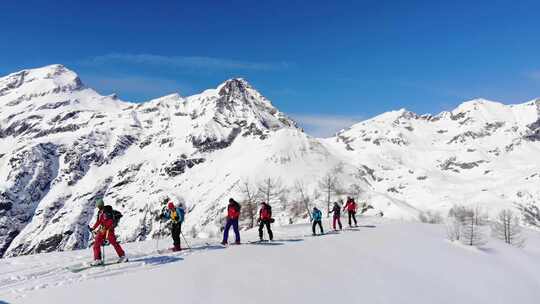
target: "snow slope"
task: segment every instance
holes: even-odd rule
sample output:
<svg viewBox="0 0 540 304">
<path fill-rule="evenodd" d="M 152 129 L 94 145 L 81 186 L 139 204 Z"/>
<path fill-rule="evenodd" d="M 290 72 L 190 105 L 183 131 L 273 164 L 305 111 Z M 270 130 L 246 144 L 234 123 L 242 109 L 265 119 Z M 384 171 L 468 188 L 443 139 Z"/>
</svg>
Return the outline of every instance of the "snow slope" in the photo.
<svg viewBox="0 0 540 304">
<path fill-rule="evenodd" d="M 444 240 L 445 230 L 443 226 L 394 221 L 371 217 L 362 217 L 359 231 L 349 231 L 317 237 L 303 236 L 311 230 L 305 223 L 276 228 L 276 241 L 265 245 L 245 245 L 226 248 L 200 246 L 199 240 L 190 240 L 197 250 L 159 256 L 151 253 L 156 247 L 153 241 L 125 244 L 134 262 L 90 270 L 76 274 L 66 271 L 63 266 L 90 259 L 90 250 L 42 254 L 0 260 L 0 299 L 12 303 L 93 303 L 99 302 L 154 303 L 168 302 L 173 298 L 186 303 L 361 303 L 518 303 L 522 304 L 537 303 L 540 293 L 540 234 L 530 231 L 527 246 L 523 249 L 513 248 L 493 239 L 482 249 L 470 248 Z M 243 234 L 243 240 L 256 239 L 254 230 Z M 160 248 L 169 245 L 169 239 L 161 242 Z M 108 247 L 107 257 L 113 256 Z"/>
<path fill-rule="evenodd" d="M 52 65 L 42 68 L 25 70 L 0 78 L 0 256 L 14 256 L 35 253 L 86 248 L 91 241 L 86 227 L 95 217 L 94 198 L 104 196 L 105 202 L 125 214 L 116 233 L 122 242 L 141 241 L 166 233 L 167 227 L 160 227 L 156 220 L 165 197 L 185 201 L 189 212 L 184 230 L 199 232 L 200 238 L 215 235 L 221 226 L 228 198 L 245 199 L 240 188 L 246 180 L 253 186 L 265 178 L 280 179 L 286 191 L 271 200 L 278 224 L 302 222 L 307 215 L 298 204 L 302 198 L 294 186 L 300 180 L 313 205 L 326 206 L 318 181 L 330 172 L 339 180 L 339 190 L 330 197 L 333 201 L 351 194 L 374 205 L 373 214 L 382 211 L 387 218 L 414 220 L 422 210 L 446 211 L 454 204 L 482 205 L 491 215 L 518 202 L 534 202 L 540 200 L 540 159 L 536 157 L 540 149 L 540 99 L 517 105 L 506 105 L 481 99 L 465 102 L 452 112 L 422 116 L 403 110 L 386 113 L 355 125 L 331 138 L 320 139 L 309 136 L 244 79 L 230 79 L 214 88 L 192 96 L 169 95 L 140 104 L 119 100 L 115 95 L 102 96 L 84 84 L 74 72 L 61 65 Z"/>
</svg>

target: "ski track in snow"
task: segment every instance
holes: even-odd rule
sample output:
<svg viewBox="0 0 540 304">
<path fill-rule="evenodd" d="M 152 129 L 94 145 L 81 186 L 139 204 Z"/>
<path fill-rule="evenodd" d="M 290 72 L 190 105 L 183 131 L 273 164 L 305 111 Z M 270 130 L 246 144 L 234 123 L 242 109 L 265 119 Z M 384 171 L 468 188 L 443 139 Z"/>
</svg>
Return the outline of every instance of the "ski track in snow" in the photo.
<svg viewBox="0 0 540 304">
<path fill-rule="evenodd" d="M 192 249 L 187 249 L 177 253 L 158 253 L 154 250 L 143 252 L 132 247 L 142 247 L 141 244 L 126 244 L 131 250 L 135 249 L 135 253 L 127 252 L 131 262 L 87 269 L 79 273 L 73 273 L 67 268 L 88 263 L 91 254 L 80 254 L 78 250 L 75 258 L 76 262 L 71 262 L 63 267 L 53 263 L 33 264 L 28 262 L 28 267 L 5 272 L 0 275 L 0 293 L 11 293 L 19 296 L 29 291 L 56 286 L 62 286 L 92 279 L 104 278 L 139 271 L 150 270 L 172 262 L 178 262 L 191 255 L 206 251 L 226 249 L 219 244 L 220 240 L 216 239 L 211 243 L 207 240 L 197 241 L 191 240 Z M 285 228 L 273 242 L 259 244 L 264 246 L 281 245 L 300 242 L 305 238 L 314 236 L 310 234 L 287 233 Z M 117 258 L 113 250 L 107 246 L 106 257 Z M 321 237 L 338 235 L 340 232 L 328 231 Z M 40 255 L 19 258 L 28 260 L 38 259 Z M 256 231 L 252 231 L 244 234 L 255 237 Z M 239 246 L 252 245 L 249 240 L 244 242 Z M 228 249 L 237 246 L 231 243 Z M 344 228 L 343 232 L 348 232 L 349 228 Z M 49 255 L 57 255 L 62 253 L 50 253 Z M 83 250 L 85 252 L 91 251 L 90 248 Z M 150 245 L 155 241 L 149 241 Z M 14 273 L 18 275 L 9 275 Z"/>
<path fill-rule="evenodd" d="M 116 264 L 101 267 L 94 267 L 74 274 L 69 268 L 89 263 L 91 256 L 91 248 L 71 252 L 41 254 L 9 259 L 0 260 L 0 265 L 4 264 L 3 268 L 7 266 L 15 266 L 13 270 L 4 271 L 0 276 L 0 294 L 10 294 L 16 297 L 24 297 L 25 293 L 35 290 L 68 285 L 88 280 L 99 279 L 141 271 L 147 271 L 164 266 L 170 263 L 180 262 L 192 255 L 215 250 L 229 250 L 237 246 L 249 246 L 253 245 L 268 246 L 278 246 L 301 242 L 306 238 L 317 237 L 333 237 L 343 233 L 347 233 L 352 229 L 344 227 L 343 232 L 325 231 L 324 235 L 313 236 L 309 234 L 298 233 L 298 227 L 305 229 L 303 224 L 278 228 L 274 242 L 252 243 L 258 241 L 257 227 L 251 231 L 242 233 L 242 237 L 247 236 L 241 245 L 230 244 L 226 248 L 219 244 L 220 240 L 216 239 L 212 240 L 189 240 L 193 249 L 185 249 L 180 252 L 157 253 L 153 245 L 155 240 L 138 243 L 121 244 L 125 247 L 130 261 L 126 263 Z M 107 245 L 105 257 L 107 261 L 118 258 L 112 248 Z M 38 261 L 44 256 L 58 256 L 58 263 Z M 26 260 L 19 264 L 25 266 L 17 267 L 17 260 Z M 66 265 L 62 265 L 67 257 L 70 261 Z M 360 231 L 362 227 L 351 230 Z M 161 240 L 164 244 L 170 240 Z"/>
<path fill-rule="evenodd" d="M 166 290 L 172 287 L 181 289 L 185 303 L 242 303 L 259 297 L 260 286 L 271 287 L 259 303 L 295 303 L 307 301 L 311 303 L 326 303 L 332 299 L 356 301 L 358 294 L 365 303 L 412 303 L 421 304 L 466 302 L 471 303 L 504 303 L 514 297 L 519 304 L 533 304 L 540 295 L 540 277 L 537 272 L 540 262 L 540 233 L 530 230 L 527 246 L 523 249 L 514 248 L 493 239 L 483 248 L 475 248 L 446 241 L 444 226 L 411 223 L 374 217 L 359 217 L 359 227 L 312 237 L 310 224 L 302 224 L 274 227 L 275 241 L 256 244 L 248 244 L 258 239 L 257 228 L 242 233 L 242 246 L 230 245 L 226 248 L 216 244 L 218 240 L 194 239 L 188 239 L 193 249 L 176 253 L 156 254 L 155 240 L 136 243 L 123 244 L 132 262 L 94 268 L 78 273 L 70 273 L 65 267 L 89 261 L 92 250 L 41 254 L 0 260 L 0 268 L 5 269 L 0 276 L 0 299 L 15 303 L 34 303 L 38 300 L 70 303 L 76 298 L 85 303 L 118 297 L 131 303 L 144 303 L 167 300 Z M 333 298 L 319 288 L 335 288 L 343 291 Z M 240 284 L 242 295 L 226 292 L 231 284 Z M 255 282 L 248 274 L 252 272 L 266 271 Z M 107 248 L 106 258 L 116 258 L 112 248 Z M 171 241 L 162 239 L 159 248 L 169 247 Z M 97 288 L 106 288 L 94 299 L 90 299 Z M 325 230 L 331 226 L 326 218 L 323 223 Z M 232 269 L 238 269 L 238 273 L 231 273 Z M 470 294 L 473 289 L 477 294 Z"/>
</svg>

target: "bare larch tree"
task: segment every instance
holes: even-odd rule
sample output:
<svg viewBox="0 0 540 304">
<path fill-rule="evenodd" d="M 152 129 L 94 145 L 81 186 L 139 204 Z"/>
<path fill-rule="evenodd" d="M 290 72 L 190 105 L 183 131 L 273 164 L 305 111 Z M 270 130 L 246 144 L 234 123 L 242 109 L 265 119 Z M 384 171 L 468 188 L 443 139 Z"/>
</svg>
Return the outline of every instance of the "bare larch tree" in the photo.
<svg viewBox="0 0 540 304">
<path fill-rule="evenodd" d="M 330 214 L 328 213 L 330 209 L 331 201 L 332 196 L 336 190 L 337 186 L 337 178 L 330 172 L 323 176 L 322 178 L 319 182 L 319 186 L 326 197 L 327 209 L 327 218 Z"/>
<path fill-rule="evenodd" d="M 487 243 L 487 239 L 486 238 L 483 230 L 483 226 L 487 223 L 486 215 L 478 207 L 473 209 L 468 209 L 468 210 L 462 224 L 462 236 L 461 240 L 463 244 L 471 246 L 481 246 Z"/>
<path fill-rule="evenodd" d="M 492 235 L 508 244 L 518 247 L 523 247 L 525 243 L 525 240 L 523 235 L 522 228 L 519 223 L 519 219 L 512 211 L 507 209 L 500 212 L 497 218 L 492 225 Z"/>
</svg>

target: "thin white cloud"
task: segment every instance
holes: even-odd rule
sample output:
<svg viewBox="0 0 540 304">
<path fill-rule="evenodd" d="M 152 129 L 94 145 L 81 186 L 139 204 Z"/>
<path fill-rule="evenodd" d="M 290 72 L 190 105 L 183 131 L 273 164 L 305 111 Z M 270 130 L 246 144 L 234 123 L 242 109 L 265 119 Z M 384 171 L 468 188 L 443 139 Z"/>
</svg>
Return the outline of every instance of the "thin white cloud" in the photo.
<svg viewBox="0 0 540 304">
<path fill-rule="evenodd" d="M 316 137 L 329 137 L 334 135 L 341 130 L 349 127 L 356 123 L 360 122 L 362 119 L 362 117 L 358 115 L 347 116 L 343 115 L 335 115 L 313 114 L 292 114 L 291 117 L 297 121 L 300 126 L 309 134 Z"/>
<path fill-rule="evenodd" d="M 535 70 L 537 71 L 533 71 L 528 74 L 529 78 L 536 81 L 540 81 L 540 70 Z"/>
<path fill-rule="evenodd" d="M 289 67 L 289 64 L 285 62 L 252 62 L 221 58 L 196 56 L 167 56 L 148 54 L 131 54 L 114 53 L 93 57 L 80 62 L 85 65 L 103 65 L 112 63 L 145 66 L 150 66 L 176 68 L 187 68 L 211 70 L 260 70 L 264 71 L 275 70 L 281 70 Z"/>
<path fill-rule="evenodd" d="M 113 76 L 91 75 L 83 75 L 83 82 L 90 87 L 94 88 L 102 94 L 108 94 L 117 93 L 121 98 L 125 95 L 132 96 L 140 96 L 135 100 L 128 100 L 131 101 L 142 101 L 163 96 L 168 94 L 177 92 L 181 94 L 187 91 L 191 91 L 189 86 L 170 79 L 145 77 L 129 76 Z"/>
</svg>

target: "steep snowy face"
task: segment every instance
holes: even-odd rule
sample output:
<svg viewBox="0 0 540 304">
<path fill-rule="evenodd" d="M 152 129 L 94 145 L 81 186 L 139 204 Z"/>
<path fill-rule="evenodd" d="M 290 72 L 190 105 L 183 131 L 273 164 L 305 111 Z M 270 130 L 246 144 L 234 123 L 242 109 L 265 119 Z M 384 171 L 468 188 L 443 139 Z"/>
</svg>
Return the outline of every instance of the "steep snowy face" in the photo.
<svg viewBox="0 0 540 304">
<path fill-rule="evenodd" d="M 523 104 L 508 105 L 481 99 L 476 99 L 462 104 L 452 112 L 444 112 L 436 116 L 426 115 L 421 116 L 404 110 L 386 113 L 355 125 L 339 133 L 333 138 L 324 140 L 328 146 L 352 161 L 372 168 L 377 181 L 374 186 L 381 192 L 386 193 L 395 199 L 408 202 L 421 209 L 445 210 L 453 204 L 477 204 L 495 212 L 498 208 L 511 207 L 513 203 L 540 198 L 540 193 L 537 188 L 540 177 L 540 162 L 536 156 L 540 151 L 540 144 L 538 140 L 540 112 L 540 100 L 534 100 Z"/>
<path fill-rule="evenodd" d="M 170 197 L 177 201 L 183 196 L 193 215 L 189 217 L 186 228 L 194 226 L 200 229 L 206 226 L 217 227 L 229 195 L 234 194 L 241 179 L 257 179 L 267 175 L 278 176 L 283 175 L 267 165 L 269 160 L 279 160 L 282 164 L 285 156 L 290 157 L 298 146 L 308 150 L 317 143 L 312 141 L 291 121 L 243 79 L 228 80 L 217 88 L 186 98 L 174 94 L 139 104 L 124 102 L 113 96 L 103 96 L 84 86 L 76 74 L 59 64 L 15 73 L 0 79 L 0 256 L 86 247 L 89 240 L 89 233 L 86 227 L 93 219 L 95 197 L 105 197 L 106 202 L 125 214 L 117 233 L 123 241 L 141 240 L 159 233 L 156 221 L 164 197 Z M 290 142 L 291 146 L 281 150 L 268 149 L 268 142 L 275 142 L 277 137 Z M 313 159 L 319 161 L 328 159 L 328 152 L 317 150 Z"/>
</svg>

